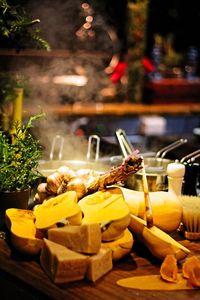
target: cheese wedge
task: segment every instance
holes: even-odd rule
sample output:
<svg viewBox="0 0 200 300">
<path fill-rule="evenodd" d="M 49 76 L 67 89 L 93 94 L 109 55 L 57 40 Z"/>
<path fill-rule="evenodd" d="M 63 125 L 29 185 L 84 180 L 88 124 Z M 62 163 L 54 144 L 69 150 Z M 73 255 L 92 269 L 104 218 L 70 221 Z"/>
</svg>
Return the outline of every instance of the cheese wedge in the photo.
<svg viewBox="0 0 200 300">
<path fill-rule="evenodd" d="M 113 266 L 112 261 L 112 251 L 109 249 L 104 249 L 102 247 L 96 255 L 92 255 L 89 259 L 88 270 L 87 268 L 86 278 L 89 280 L 94 282 L 100 278 L 111 270 Z"/>
<path fill-rule="evenodd" d="M 87 254 L 96 254 L 99 250 L 101 246 L 101 229 L 99 224 L 95 223 L 95 224 L 72 225 L 71 225 L 58 228 L 53 228 L 48 230 L 48 239 L 52 241 L 62 245 L 74 251 L 75 251 Z"/>
<path fill-rule="evenodd" d="M 88 257 L 79 253 L 73 252 L 75 251 L 70 250 L 63 246 L 48 240 L 44 238 L 44 242 L 40 257 L 40 264 L 44 270 L 54 283 L 58 284 L 62 284 L 83 279 L 85 276 L 88 264 Z"/>
</svg>

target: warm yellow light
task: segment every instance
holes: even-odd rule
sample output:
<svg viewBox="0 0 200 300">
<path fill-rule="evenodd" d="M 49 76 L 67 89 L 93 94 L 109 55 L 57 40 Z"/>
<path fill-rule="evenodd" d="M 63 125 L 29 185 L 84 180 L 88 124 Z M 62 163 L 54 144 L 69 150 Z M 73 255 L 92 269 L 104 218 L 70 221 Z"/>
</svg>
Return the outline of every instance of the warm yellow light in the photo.
<svg viewBox="0 0 200 300">
<path fill-rule="evenodd" d="M 85 76 L 75 75 L 63 75 L 61 76 L 55 76 L 53 79 L 53 83 L 58 84 L 66 85 L 81 86 L 85 86 L 87 84 L 88 80 L 89 79 Z"/>
<path fill-rule="evenodd" d="M 93 17 L 91 15 L 86 17 L 86 22 L 92 23 L 91 22 L 93 21 Z"/>
<path fill-rule="evenodd" d="M 84 3 L 80 6 L 85 10 L 89 9 L 90 7 L 90 5 L 89 4 L 85 2 L 86 3 Z"/>
<path fill-rule="evenodd" d="M 83 27 L 86 29 L 87 29 L 91 28 L 91 24 L 87 22 L 88 23 L 84 23 Z"/>
</svg>

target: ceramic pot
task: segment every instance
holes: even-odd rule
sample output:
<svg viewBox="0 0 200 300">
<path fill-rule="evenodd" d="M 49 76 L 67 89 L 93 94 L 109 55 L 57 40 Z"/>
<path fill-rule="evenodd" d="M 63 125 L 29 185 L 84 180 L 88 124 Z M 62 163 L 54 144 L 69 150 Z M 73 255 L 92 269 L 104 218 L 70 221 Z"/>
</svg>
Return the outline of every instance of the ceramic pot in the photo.
<svg viewBox="0 0 200 300">
<path fill-rule="evenodd" d="M 8 192 L 0 192 L 0 226 L 4 225 L 5 213 L 6 209 L 11 208 L 28 209 L 28 205 L 30 194 L 31 189 L 30 188 L 25 190 L 20 191 Z"/>
</svg>

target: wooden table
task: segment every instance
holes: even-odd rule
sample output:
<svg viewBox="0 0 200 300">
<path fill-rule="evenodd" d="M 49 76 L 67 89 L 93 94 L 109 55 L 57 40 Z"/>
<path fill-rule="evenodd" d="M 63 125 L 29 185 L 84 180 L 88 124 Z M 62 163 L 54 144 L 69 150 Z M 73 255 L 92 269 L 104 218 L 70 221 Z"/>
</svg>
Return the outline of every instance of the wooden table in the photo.
<svg viewBox="0 0 200 300">
<path fill-rule="evenodd" d="M 22 300 L 25 299 L 45 299 L 86 300 L 90 299 L 95 300 L 149 300 L 172 299 L 179 300 L 191 299 L 195 300 L 200 299 L 200 290 L 164 291 L 146 291 L 130 289 L 121 287 L 116 284 L 117 280 L 122 278 L 139 275 L 155 274 L 159 274 L 160 261 L 156 260 L 146 249 L 137 242 L 134 245 L 132 253 L 122 260 L 114 263 L 113 270 L 96 282 L 92 283 L 84 280 L 67 284 L 63 289 L 52 283 L 40 267 L 37 259 L 25 258 L 19 254 L 5 241 L 0 238 L 0 290 L 7 293 L 7 296 Z M 200 242 L 190 242 L 185 240 L 181 242 L 191 250 L 195 254 L 200 255 Z M 7 297 L 5 299 L 11 299 Z"/>
</svg>

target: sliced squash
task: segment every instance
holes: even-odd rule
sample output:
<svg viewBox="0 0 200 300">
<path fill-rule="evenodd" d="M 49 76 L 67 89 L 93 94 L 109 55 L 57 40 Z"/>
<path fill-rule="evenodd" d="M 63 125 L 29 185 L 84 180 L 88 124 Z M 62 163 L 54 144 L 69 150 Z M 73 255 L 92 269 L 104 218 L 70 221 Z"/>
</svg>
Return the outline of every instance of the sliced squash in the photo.
<svg viewBox="0 0 200 300">
<path fill-rule="evenodd" d="M 117 261 L 119 260 L 131 252 L 132 247 L 134 243 L 134 239 L 132 233 L 126 228 L 120 237 L 113 241 L 107 242 L 101 242 L 102 248 L 107 248 L 111 249 L 112 253 L 112 257 L 113 261 Z"/>
<path fill-rule="evenodd" d="M 162 279 L 168 282 L 177 282 L 178 268 L 177 264 L 177 260 L 174 255 L 170 254 L 168 254 L 163 261 L 160 268 L 160 274 Z"/>
<path fill-rule="evenodd" d="M 176 230 L 179 226 L 181 221 L 182 213 L 182 206 L 179 197 L 171 193 L 163 191 L 159 191 L 155 192 L 149 192 L 151 202 L 153 217 L 154 225 L 164 231 L 170 233 Z M 125 188 L 120 188 L 126 202 L 127 203 L 131 213 L 132 214 L 144 219 L 145 215 L 145 208 L 144 193 L 140 191 L 136 191 Z"/>
<path fill-rule="evenodd" d="M 146 226 L 146 221 L 133 215 L 131 215 L 131 221 L 129 227 L 132 232 L 136 238 L 137 238 L 147 247 L 154 256 L 162 260 L 169 254 L 171 254 L 175 255 L 176 259 L 180 260 L 186 257 L 190 252 L 190 250 L 185 247 L 175 240 L 168 234 L 155 226 L 153 226 L 149 228 Z"/>
<path fill-rule="evenodd" d="M 74 225 L 78 225 L 82 220 L 82 215 L 80 207 L 77 203 L 77 196 L 75 191 L 70 191 L 63 194 L 59 195 L 44 202 L 40 205 L 38 205 L 36 209 L 34 211 L 36 228 L 41 229 L 47 229 L 56 226 L 56 224 L 60 222 L 64 222 L 68 221 L 70 224 Z"/>
<path fill-rule="evenodd" d="M 188 285 L 194 287 L 200 287 L 200 266 L 198 265 L 193 268 L 192 269 L 190 275 L 188 279 Z"/>
<path fill-rule="evenodd" d="M 30 255 L 35 255 L 39 253 L 43 245 L 43 238 L 44 236 L 42 232 L 36 228 L 34 220 L 35 220 L 35 217 L 32 211 L 28 210 L 14 208 L 10 208 L 6 210 L 5 215 L 5 222 L 7 227 L 10 231 L 11 235 L 11 242 L 13 245 L 19 252 Z"/>
<path fill-rule="evenodd" d="M 115 239 L 119 237 L 128 226 L 130 222 L 130 211 L 126 203 L 120 190 L 116 188 L 105 190 L 96 192 L 81 199 L 78 203 L 84 215 L 83 218 L 83 223 L 100 223 L 102 228 L 102 241 L 110 241 Z"/>
<path fill-rule="evenodd" d="M 195 266 L 200 266 L 200 261 L 198 257 L 194 255 L 193 255 L 189 257 L 188 257 L 183 264 L 182 269 L 182 273 L 184 278 L 189 278 L 190 276 L 190 274 L 193 268 L 197 267 Z"/>
</svg>

